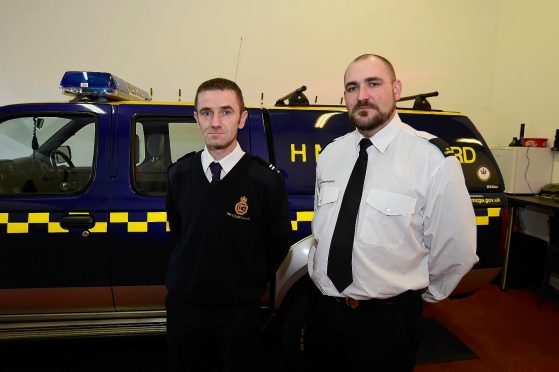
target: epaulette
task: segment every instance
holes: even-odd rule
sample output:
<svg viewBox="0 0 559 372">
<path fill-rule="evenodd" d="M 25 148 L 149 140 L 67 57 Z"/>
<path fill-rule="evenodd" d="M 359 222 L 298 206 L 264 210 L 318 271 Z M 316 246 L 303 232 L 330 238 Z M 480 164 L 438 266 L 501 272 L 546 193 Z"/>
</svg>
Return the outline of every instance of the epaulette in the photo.
<svg viewBox="0 0 559 372">
<path fill-rule="evenodd" d="M 264 166 L 272 171 L 273 173 L 278 175 L 281 176 L 281 173 L 279 169 L 273 165 L 269 163 L 263 159 L 257 156 L 254 156 L 254 159 L 258 161 L 258 163 Z"/>
<path fill-rule="evenodd" d="M 328 145 L 345 137 L 352 134 L 354 132 L 350 132 L 338 137 L 337 137 L 332 140 L 325 145 L 320 149 L 319 153 L 320 155 Z"/>
<path fill-rule="evenodd" d="M 319 154 L 321 154 L 328 145 L 337 140 L 337 138 L 333 140 L 328 143 L 323 147 L 321 147 L 320 151 L 319 149 Z"/>
<path fill-rule="evenodd" d="M 442 153 L 445 157 L 454 156 L 454 153 L 446 141 L 443 140 L 437 137 L 433 137 L 435 138 L 430 139 L 429 142 L 435 145 Z"/>
<path fill-rule="evenodd" d="M 194 151 L 191 152 L 186 154 L 181 157 L 175 162 L 171 164 L 168 168 L 169 169 L 173 168 L 176 165 L 180 163 L 184 160 L 194 156 L 197 153 Z M 189 166 L 186 167 L 189 168 Z"/>
<path fill-rule="evenodd" d="M 443 140 L 429 133 L 422 131 L 415 131 L 416 135 L 427 140 L 432 144 L 438 148 L 445 157 L 454 156 L 454 153 L 446 141 Z"/>
<path fill-rule="evenodd" d="M 195 151 L 191 151 L 193 152 L 188 153 L 177 159 L 177 163 L 178 162 L 184 159 L 194 155 L 195 154 L 197 153 Z"/>
</svg>

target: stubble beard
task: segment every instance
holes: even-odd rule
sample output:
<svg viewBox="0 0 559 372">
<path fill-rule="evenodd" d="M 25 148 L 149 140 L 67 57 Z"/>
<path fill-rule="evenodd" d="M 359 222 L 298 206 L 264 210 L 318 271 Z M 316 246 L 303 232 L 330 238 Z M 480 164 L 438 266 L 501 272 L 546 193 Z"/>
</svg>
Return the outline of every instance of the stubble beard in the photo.
<svg viewBox="0 0 559 372">
<path fill-rule="evenodd" d="M 222 150 L 228 148 L 234 142 L 236 138 L 232 138 L 234 139 L 222 139 L 212 140 L 206 140 L 206 145 L 209 149 L 216 150 Z"/>
<path fill-rule="evenodd" d="M 206 135 L 205 143 L 209 150 L 223 150 L 229 148 L 237 139 L 237 133 L 230 138 L 229 135 L 229 130 L 223 129 L 221 131 L 226 133 L 222 134 L 225 138 L 210 139 L 211 133 L 207 134 Z M 240 118 L 237 124 L 240 125 Z"/>
</svg>

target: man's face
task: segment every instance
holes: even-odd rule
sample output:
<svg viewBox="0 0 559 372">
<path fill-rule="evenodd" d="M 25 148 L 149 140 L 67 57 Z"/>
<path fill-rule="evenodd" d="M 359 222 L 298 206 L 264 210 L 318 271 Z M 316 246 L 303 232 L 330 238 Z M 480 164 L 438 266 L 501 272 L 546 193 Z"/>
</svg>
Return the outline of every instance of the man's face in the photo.
<svg viewBox="0 0 559 372">
<path fill-rule="evenodd" d="M 248 114 L 246 110 L 241 112 L 240 106 L 235 92 L 231 90 L 207 90 L 199 93 L 197 111 L 193 114 L 205 139 L 206 145 L 209 151 L 216 150 L 234 149 L 238 129 L 243 128 Z"/>
<path fill-rule="evenodd" d="M 383 61 L 377 58 L 372 57 L 354 62 L 347 69 L 344 78 L 344 95 L 349 115 L 353 123 L 362 133 L 370 135 L 375 133 L 391 120 L 395 113 L 396 101 L 400 98 L 401 86 L 400 81 L 396 80 L 390 70 Z"/>
</svg>

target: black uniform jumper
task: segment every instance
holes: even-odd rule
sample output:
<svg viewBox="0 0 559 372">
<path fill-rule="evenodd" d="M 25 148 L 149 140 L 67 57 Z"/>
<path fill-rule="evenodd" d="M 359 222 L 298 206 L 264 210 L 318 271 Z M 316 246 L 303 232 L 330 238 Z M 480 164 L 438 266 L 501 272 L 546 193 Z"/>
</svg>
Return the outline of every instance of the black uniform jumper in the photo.
<svg viewBox="0 0 559 372">
<path fill-rule="evenodd" d="M 211 184 L 202 170 L 200 152 L 187 155 L 169 169 L 166 206 L 174 246 L 166 276 L 166 281 L 169 294 L 167 301 L 168 322 L 183 330 L 185 334 L 168 329 L 170 336 L 186 340 L 181 346 L 190 350 L 181 362 L 171 360 L 172 363 L 196 365 L 193 359 L 204 358 L 204 350 L 197 350 L 204 341 L 218 347 L 225 359 L 249 357 L 237 348 L 256 336 L 246 333 L 247 328 L 258 331 L 258 304 L 268 281 L 274 274 L 289 247 L 289 225 L 287 201 L 283 179 L 263 161 L 246 153 L 227 175 L 216 184 Z M 224 363 L 235 365 L 235 361 L 230 360 Z"/>
</svg>

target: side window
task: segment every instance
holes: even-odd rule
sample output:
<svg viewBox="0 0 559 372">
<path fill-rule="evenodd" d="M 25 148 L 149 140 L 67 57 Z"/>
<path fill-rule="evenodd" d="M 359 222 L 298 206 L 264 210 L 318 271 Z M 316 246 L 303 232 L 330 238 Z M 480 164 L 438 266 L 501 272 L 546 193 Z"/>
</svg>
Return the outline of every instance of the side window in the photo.
<svg viewBox="0 0 559 372">
<path fill-rule="evenodd" d="M 92 176 L 92 172 L 95 152 L 96 134 L 95 116 L 87 115 L 74 115 L 70 116 L 39 116 L 14 118 L 0 122 L 0 195 L 15 195 L 74 194 L 84 190 Z"/>
<path fill-rule="evenodd" d="M 132 155 L 134 160 L 132 173 L 134 189 L 139 193 L 145 195 L 159 196 L 164 195 L 166 186 L 167 168 L 181 157 L 189 152 L 201 150 L 204 146 L 204 141 L 199 129 L 193 117 L 173 117 L 169 118 L 139 117 L 134 124 Z"/>
</svg>

